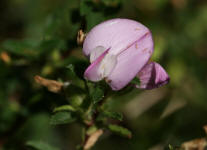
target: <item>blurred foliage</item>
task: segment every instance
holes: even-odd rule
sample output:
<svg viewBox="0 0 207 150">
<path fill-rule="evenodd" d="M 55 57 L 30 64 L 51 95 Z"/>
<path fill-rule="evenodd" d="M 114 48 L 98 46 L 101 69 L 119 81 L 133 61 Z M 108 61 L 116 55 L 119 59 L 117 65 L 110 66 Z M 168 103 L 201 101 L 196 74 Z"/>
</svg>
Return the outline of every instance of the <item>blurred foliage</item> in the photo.
<svg viewBox="0 0 207 150">
<path fill-rule="evenodd" d="M 116 17 L 129 18 L 139 21 L 148 27 L 152 32 L 155 43 L 155 51 L 152 59 L 161 63 L 168 72 L 171 78 L 170 84 L 159 89 L 148 91 L 132 90 L 127 88 L 114 94 L 101 109 L 109 109 L 96 118 L 104 121 L 103 116 L 112 119 L 112 123 L 120 124 L 118 120 L 122 120 L 122 115 L 115 112 L 122 112 L 124 118 L 122 123 L 123 127 L 112 125 L 108 128 L 119 134 L 130 135 L 132 130 L 132 138 L 128 139 L 106 132 L 92 149 L 96 150 L 131 150 L 144 149 L 157 150 L 172 149 L 186 141 L 205 136 L 201 128 L 207 123 L 207 96 L 206 92 L 207 86 L 207 2 L 203 0 L 120 0 L 0 0 L 0 7 L 0 120 L 0 150 L 22 150 L 31 148 L 48 150 L 59 149 L 63 150 L 74 149 L 81 141 L 82 126 L 76 123 L 54 126 L 49 123 L 55 124 L 73 122 L 75 117 L 74 110 L 80 112 L 84 111 L 79 109 L 79 105 L 89 106 L 85 101 L 86 97 L 84 88 L 83 73 L 89 63 L 82 53 L 81 48 L 76 42 L 77 30 L 82 29 L 87 32 L 95 25 L 107 19 Z M 46 88 L 38 85 L 34 80 L 34 75 L 39 75 L 49 79 L 57 80 L 64 83 L 68 81 L 70 85 L 61 96 L 55 93 L 48 92 Z M 97 85 L 91 89 L 98 95 L 91 94 L 94 104 L 100 101 L 104 92 Z M 56 114 L 52 113 L 55 108 Z M 168 147 L 169 143 L 173 146 Z"/>
</svg>

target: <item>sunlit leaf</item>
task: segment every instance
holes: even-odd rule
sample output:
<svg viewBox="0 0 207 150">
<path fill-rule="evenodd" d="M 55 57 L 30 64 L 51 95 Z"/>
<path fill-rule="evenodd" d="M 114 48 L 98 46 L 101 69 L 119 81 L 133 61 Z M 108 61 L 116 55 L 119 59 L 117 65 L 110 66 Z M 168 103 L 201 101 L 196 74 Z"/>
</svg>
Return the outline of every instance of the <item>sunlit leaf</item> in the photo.
<svg viewBox="0 0 207 150">
<path fill-rule="evenodd" d="M 173 146 L 169 144 L 169 150 L 174 150 Z"/>
<path fill-rule="evenodd" d="M 86 135 L 90 135 L 93 134 L 96 130 L 97 132 L 97 127 L 96 126 L 92 126 L 88 128 L 86 132 L 88 134 Z"/>
<path fill-rule="evenodd" d="M 62 105 L 64 106 L 57 107 L 52 111 L 54 112 L 65 111 L 69 111 L 73 112 L 77 110 L 76 109 L 70 105 Z"/>
<path fill-rule="evenodd" d="M 123 127 L 118 125 L 114 125 L 110 124 L 108 127 L 109 130 L 119 135 L 126 137 L 131 138 L 132 134 L 131 131 L 126 128 Z"/>
</svg>

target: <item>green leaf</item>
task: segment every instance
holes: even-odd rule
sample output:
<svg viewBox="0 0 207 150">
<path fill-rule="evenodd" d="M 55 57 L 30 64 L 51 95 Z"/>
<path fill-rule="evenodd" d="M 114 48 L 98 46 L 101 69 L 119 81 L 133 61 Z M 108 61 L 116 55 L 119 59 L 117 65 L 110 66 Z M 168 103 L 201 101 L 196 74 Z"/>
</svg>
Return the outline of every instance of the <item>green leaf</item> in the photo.
<svg viewBox="0 0 207 150">
<path fill-rule="evenodd" d="M 73 64 L 69 64 L 66 68 L 70 70 L 73 75 L 77 74 L 75 73 L 75 69 Z"/>
<path fill-rule="evenodd" d="M 105 118 L 105 117 L 110 118 L 121 121 L 123 120 L 123 115 L 122 114 L 117 112 L 103 111 L 98 118 L 98 119 L 102 119 L 101 120 Z"/>
<path fill-rule="evenodd" d="M 169 144 L 169 150 L 174 150 L 173 146 Z"/>
<path fill-rule="evenodd" d="M 8 40 L 2 43 L 2 48 L 14 54 L 22 56 L 35 56 L 37 53 L 37 51 L 35 51 L 35 47 L 39 44 L 39 41 L 35 40 L 27 39 L 23 39 L 25 40 Z"/>
<path fill-rule="evenodd" d="M 78 107 L 83 103 L 84 97 L 85 99 L 84 95 L 80 94 L 79 94 L 72 96 L 69 98 L 70 102 L 71 105 L 75 107 Z"/>
<path fill-rule="evenodd" d="M 71 113 L 69 112 L 59 112 L 55 113 L 55 114 L 51 116 L 50 123 L 52 125 L 54 125 L 65 124 L 74 122 L 76 119 L 72 117 Z"/>
<path fill-rule="evenodd" d="M 64 106 L 56 107 L 53 111 L 53 112 L 66 111 L 72 111 L 72 112 L 76 111 L 76 109 L 70 105 L 62 105 Z"/>
<path fill-rule="evenodd" d="M 119 135 L 126 137 L 131 138 L 132 134 L 131 131 L 128 130 L 128 129 L 118 125 L 114 125 L 110 124 L 108 127 L 109 130 Z"/>
<path fill-rule="evenodd" d="M 54 49 L 57 48 L 55 49 L 61 50 L 65 50 L 67 49 L 66 42 L 66 41 L 60 38 L 53 38 L 55 37 L 48 39 L 43 39 L 40 44 L 39 47 L 40 50 L 45 53 L 49 52 Z"/>
<path fill-rule="evenodd" d="M 102 0 L 103 4 L 109 7 L 117 7 L 121 2 L 121 0 Z"/>
<path fill-rule="evenodd" d="M 94 2 L 90 0 L 81 0 L 80 7 L 80 12 L 81 16 L 85 16 L 87 21 L 87 30 L 90 30 L 92 27 L 105 20 L 105 18 L 103 12 L 99 11 L 95 11 L 94 8 Z"/>
<path fill-rule="evenodd" d="M 101 87 L 97 87 L 92 91 L 91 96 L 91 98 L 94 104 L 100 101 L 101 101 L 104 96 L 104 92 L 103 89 L 99 88 Z"/>
<path fill-rule="evenodd" d="M 100 23 L 105 20 L 105 18 L 103 14 L 104 13 L 98 12 L 92 12 L 88 13 L 86 17 L 87 23 L 87 30 L 89 30 L 95 26 L 96 25 Z"/>
<path fill-rule="evenodd" d="M 131 82 L 131 83 L 136 85 L 140 85 L 140 81 L 136 76 Z"/>
<path fill-rule="evenodd" d="M 83 75 L 82 70 L 86 69 L 84 68 L 85 69 L 80 69 L 80 64 L 78 64 L 72 63 L 74 64 L 70 64 L 65 67 L 68 69 L 68 73 L 71 78 L 73 78 L 77 80 L 83 79 Z M 74 80 L 73 83 L 75 82 Z M 83 65 L 82 63 L 81 65 Z"/>
<path fill-rule="evenodd" d="M 93 134 L 96 130 L 97 132 L 97 127 L 96 126 L 92 126 L 88 128 L 86 132 L 88 134 L 86 135 L 90 135 Z"/>
<path fill-rule="evenodd" d="M 91 10 L 91 8 L 89 4 L 90 2 L 90 0 L 81 0 L 80 3 L 80 15 L 83 16 L 88 14 Z"/>
<path fill-rule="evenodd" d="M 27 146 L 34 148 L 36 150 L 59 150 L 59 149 L 55 147 L 41 141 L 29 141 L 26 143 L 26 147 Z"/>
</svg>

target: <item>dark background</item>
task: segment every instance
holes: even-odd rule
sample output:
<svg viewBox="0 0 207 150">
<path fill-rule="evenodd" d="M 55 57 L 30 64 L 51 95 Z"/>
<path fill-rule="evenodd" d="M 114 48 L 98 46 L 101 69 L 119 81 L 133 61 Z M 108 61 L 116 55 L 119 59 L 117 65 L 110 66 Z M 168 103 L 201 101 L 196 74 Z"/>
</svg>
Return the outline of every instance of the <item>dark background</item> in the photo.
<svg viewBox="0 0 207 150">
<path fill-rule="evenodd" d="M 77 31 L 81 28 L 88 32 L 93 26 L 104 20 L 112 18 L 128 18 L 136 20 L 147 26 L 152 32 L 155 44 L 155 51 L 152 59 L 160 63 L 167 71 L 171 78 L 170 84 L 158 89 L 147 91 L 133 90 L 130 94 L 114 97 L 110 103 L 111 110 L 121 111 L 124 115 L 123 125 L 131 130 L 133 134 L 132 139 L 128 139 L 106 132 L 101 138 L 92 150 L 164 150 L 169 144 L 179 146 L 184 142 L 192 139 L 205 136 L 202 127 L 207 124 L 207 40 L 207 1 L 203 0 L 88 0 L 84 1 L 72 0 L 0 0 L 0 65 L 0 150 L 17 150 L 28 149 L 25 145 L 26 141 L 39 140 L 50 144 L 61 150 L 73 150 L 77 144 L 81 143 L 81 133 L 80 125 L 75 123 L 67 125 L 62 125 L 54 127 L 49 124 L 50 116 L 54 107 L 64 104 L 64 98 L 59 95 L 47 91 L 47 89 L 39 86 L 34 82 L 33 77 L 37 74 L 51 79 L 64 81 L 73 80 L 65 66 L 71 63 L 81 65 L 88 63 L 81 51 L 81 47 L 76 44 Z"/>
</svg>

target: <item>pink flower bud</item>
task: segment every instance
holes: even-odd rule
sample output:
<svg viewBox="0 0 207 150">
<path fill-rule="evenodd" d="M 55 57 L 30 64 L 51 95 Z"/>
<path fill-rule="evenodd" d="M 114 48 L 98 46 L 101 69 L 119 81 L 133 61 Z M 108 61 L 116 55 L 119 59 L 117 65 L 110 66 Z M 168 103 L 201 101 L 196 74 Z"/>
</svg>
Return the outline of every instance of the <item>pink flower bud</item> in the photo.
<svg viewBox="0 0 207 150">
<path fill-rule="evenodd" d="M 159 87 L 168 83 L 170 79 L 169 78 L 168 74 L 166 72 L 158 63 L 154 62 L 150 62 L 150 63 L 145 65 L 142 69 L 137 75 L 137 76 L 140 80 L 140 85 L 136 85 L 137 88 L 146 89 L 151 89 Z"/>
<path fill-rule="evenodd" d="M 104 22 L 94 27 L 87 35 L 85 40 L 83 44 L 83 51 L 86 56 L 90 58 L 91 65 L 87 68 L 84 74 L 85 78 L 95 82 L 104 79 L 106 80 L 113 90 L 119 90 L 126 86 L 132 79 L 136 77 L 140 78 L 141 84 L 137 88 L 151 89 L 166 84 L 169 80 L 168 75 L 160 65 L 156 63 L 150 63 L 153 65 L 147 65 L 148 62 L 153 52 L 153 42 L 151 33 L 149 29 L 140 23 L 132 20 L 126 19 L 113 19 Z"/>
</svg>

